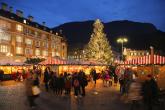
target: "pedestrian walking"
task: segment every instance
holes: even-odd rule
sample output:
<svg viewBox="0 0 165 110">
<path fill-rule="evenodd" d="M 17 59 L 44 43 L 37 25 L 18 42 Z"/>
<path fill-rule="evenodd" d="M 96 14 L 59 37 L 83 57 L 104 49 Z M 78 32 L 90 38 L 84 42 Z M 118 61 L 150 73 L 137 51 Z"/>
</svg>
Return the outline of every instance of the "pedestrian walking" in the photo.
<svg viewBox="0 0 165 110">
<path fill-rule="evenodd" d="M 80 86 L 80 91 L 82 96 L 85 96 L 86 95 L 85 88 L 88 84 L 87 77 L 83 71 L 81 70 L 79 73 L 78 80 L 79 78 Z"/>
<path fill-rule="evenodd" d="M 74 88 L 74 92 L 75 98 L 79 97 L 77 96 L 80 95 L 80 81 L 79 81 L 77 73 L 74 73 L 73 77 L 72 84 Z"/>
<path fill-rule="evenodd" d="M 46 68 L 44 72 L 44 78 L 45 88 L 48 93 L 49 87 L 49 85 L 48 85 L 50 78 L 50 76 L 48 68 Z"/>
<path fill-rule="evenodd" d="M 134 110 L 135 108 L 135 107 L 139 109 L 140 108 L 138 108 L 140 103 L 142 100 L 142 94 L 141 96 L 142 92 L 141 94 L 142 89 L 142 85 L 139 80 L 137 76 L 132 82 L 130 85 L 128 95 L 128 101 L 132 102 L 131 103 L 131 110 Z"/>
<path fill-rule="evenodd" d="M 40 95 L 38 94 L 34 94 L 33 86 L 34 87 L 35 86 L 39 87 L 36 85 L 35 79 L 36 80 L 34 76 L 32 74 L 28 73 L 26 81 L 25 80 L 26 93 L 29 104 L 31 108 L 35 108 L 36 106 L 35 99 Z"/>
<path fill-rule="evenodd" d="M 143 85 L 142 87 L 142 91 L 144 103 L 146 106 L 147 110 L 152 110 L 153 109 L 153 105 L 158 101 L 158 90 L 159 92 L 158 86 L 156 82 L 152 76 L 153 75 L 148 74 L 150 75 L 147 75 L 146 80 Z"/>
</svg>

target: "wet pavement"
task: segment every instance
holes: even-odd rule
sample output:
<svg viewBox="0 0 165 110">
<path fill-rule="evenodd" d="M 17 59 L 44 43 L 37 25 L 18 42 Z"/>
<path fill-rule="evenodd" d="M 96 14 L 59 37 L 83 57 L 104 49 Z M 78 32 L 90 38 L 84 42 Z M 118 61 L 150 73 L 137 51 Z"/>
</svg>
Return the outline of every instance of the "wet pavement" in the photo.
<svg viewBox="0 0 165 110">
<path fill-rule="evenodd" d="M 75 98 L 72 91 L 71 96 L 64 96 L 66 95 L 58 96 L 57 96 L 50 91 L 51 92 L 45 92 L 45 91 L 42 87 L 42 92 L 39 97 L 39 98 L 36 99 L 37 107 L 32 110 L 122 110 L 130 110 L 130 105 L 123 102 L 120 97 L 119 91 L 119 87 L 111 86 L 113 87 L 103 87 L 102 82 L 100 81 L 98 81 L 98 83 L 95 87 L 93 83 L 89 83 L 86 89 L 86 95 L 85 97 L 81 97 Z M 8 83 L 6 84 L 0 85 L 0 110 L 31 110 L 31 109 L 28 105 L 28 104 L 25 93 L 25 88 L 23 83 L 14 83 L 13 81 L 11 85 L 9 81 L 9 85 Z"/>
</svg>

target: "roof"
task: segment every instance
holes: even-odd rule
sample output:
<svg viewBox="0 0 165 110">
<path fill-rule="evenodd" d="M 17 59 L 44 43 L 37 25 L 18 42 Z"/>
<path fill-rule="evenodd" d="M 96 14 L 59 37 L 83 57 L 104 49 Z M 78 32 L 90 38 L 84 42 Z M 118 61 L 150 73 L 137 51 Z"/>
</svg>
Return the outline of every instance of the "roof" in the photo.
<svg viewBox="0 0 165 110">
<path fill-rule="evenodd" d="M 50 33 L 52 31 L 53 32 L 51 29 L 36 22 L 30 21 L 29 19 L 22 17 L 16 15 L 15 13 L 11 13 L 11 12 L 6 10 L 0 9 L 0 16 L 2 16 L 9 19 L 22 23 L 24 23 L 25 25 L 24 20 L 26 20 L 26 25 L 39 29 Z"/>
</svg>

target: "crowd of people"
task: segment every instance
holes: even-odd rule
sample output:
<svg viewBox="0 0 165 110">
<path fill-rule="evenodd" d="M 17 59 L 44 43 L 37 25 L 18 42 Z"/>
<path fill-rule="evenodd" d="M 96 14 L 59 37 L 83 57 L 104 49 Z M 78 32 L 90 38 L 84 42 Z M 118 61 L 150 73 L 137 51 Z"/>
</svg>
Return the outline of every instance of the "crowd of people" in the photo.
<svg viewBox="0 0 165 110">
<path fill-rule="evenodd" d="M 133 104 L 131 104 L 131 109 L 133 110 L 139 103 L 143 102 L 146 106 L 147 110 L 152 110 L 154 104 L 158 102 L 158 98 L 159 90 L 157 83 L 152 74 L 147 74 L 145 80 L 142 81 L 139 77 L 139 76 L 136 72 L 129 68 L 127 68 L 123 71 L 118 71 L 114 68 L 110 68 L 102 71 L 101 73 L 97 73 L 95 69 L 91 69 L 91 73 L 87 76 L 83 70 L 76 72 L 72 73 L 72 74 L 65 72 L 62 74 L 56 74 L 58 73 L 52 71 L 48 66 L 44 71 L 43 76 L 43 80 L 45 87 L 45 91 L 54 93 L 55 95 L 59 96 L 66 95 L 70 95 L 72 90 L 73 90 L 75 98 L 82 97 L 86 95 L 85 87 L 89 84 L 87 83 L 92 80 L 96 86 L 97 82 L 97 79 L 101 79 L 103 82 L 103 86 L 106 87 L 110 87 L 113 85 L 115 86 L 120 85 L 120 90 L 121 96 L 127 96 L 129 101 Z M 40 86 L 40 79 L 41 75 L 35 67 L 32 72 L 27 75 L 26 85 L 28 98 L 30 105 L 31 106 L 35 106 L 34 100 L 40 95 L 33 95 L 33 92 L 31 88 L 34 86 Z"/>
<path fill-rule="evenodd" d="M 88 84 L 87 77 L 83 71 L 82 70 L 78 72 L 74 72 L 73 74 L 70 74 L 66 72 L 63 73 L 65 74 L 61 74 L 59 75 L 55 72 L 51 71 L 49 67 L 47 67 L 44 72 L 44 80 L 46 92 L 47 91 L 51 90 L 52 91 L 57 95 L 62 95 L 64 92 L 66 95 L 70 95 L 71 89 L 72 88 L 74 88 L 74 93 L 75 97 L 80 96 L 80 97 L 85 96 L 85 88 L 87 85 Z"/>
<path fill-rule="evenodd" d="M 159 91 L 160 91 L 157 84 L 155 77 L 150 73 L 146 74 L 145 78 L 144 79 L 140 79 L 140 78 L 136 71 L 134 71 L 129 68 L 128 68 L 123 72 L 124 73 L 120 75 L 119 80 L 120 88 L 120 92 L 122 96 L 127 96 L 127 101 L 131 102 L 131 110 L 133 110 L 140 105 L 141 102 L 145 107 L 146 109 L 144 110 L 152 110 L 154 105 L 158 104 L 159 102 L 158 97 L 159 99 Z"/>
</svg>

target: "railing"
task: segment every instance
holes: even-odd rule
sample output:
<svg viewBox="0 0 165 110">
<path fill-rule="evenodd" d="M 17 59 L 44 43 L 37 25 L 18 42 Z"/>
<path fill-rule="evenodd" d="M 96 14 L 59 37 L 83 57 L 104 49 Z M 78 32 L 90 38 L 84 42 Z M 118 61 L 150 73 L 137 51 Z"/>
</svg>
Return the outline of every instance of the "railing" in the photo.
<svg viewBox="0 0 165 110">
<path fill-rule="evenodd" d="M 11 42 L 12 41 L 1 39 L 0 38 L 0 43 L 10 44 Z"/>
</svg>

